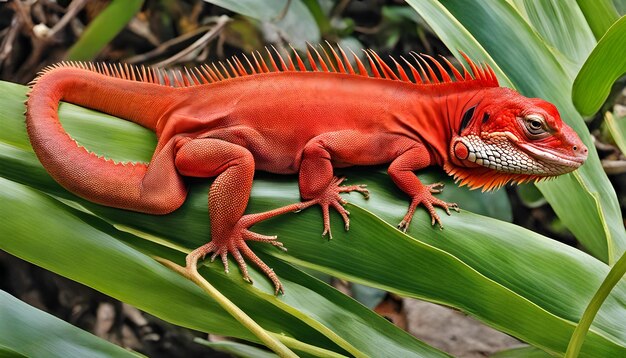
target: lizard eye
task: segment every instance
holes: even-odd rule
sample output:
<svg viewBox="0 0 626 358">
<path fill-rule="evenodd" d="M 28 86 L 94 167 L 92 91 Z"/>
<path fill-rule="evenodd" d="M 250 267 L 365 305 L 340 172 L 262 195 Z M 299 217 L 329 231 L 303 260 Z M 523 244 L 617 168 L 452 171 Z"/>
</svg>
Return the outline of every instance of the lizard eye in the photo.
<svg viewBox="0 0 626 358">
<path fill-rule="evenodd" d="M 543 138 L 550 133 L 549 132 L 544 118 L 538 115 L 533 114 L 527 115 L 524 119 L 525 128 L 532 139 L 538 139 Z"/>
</svg>

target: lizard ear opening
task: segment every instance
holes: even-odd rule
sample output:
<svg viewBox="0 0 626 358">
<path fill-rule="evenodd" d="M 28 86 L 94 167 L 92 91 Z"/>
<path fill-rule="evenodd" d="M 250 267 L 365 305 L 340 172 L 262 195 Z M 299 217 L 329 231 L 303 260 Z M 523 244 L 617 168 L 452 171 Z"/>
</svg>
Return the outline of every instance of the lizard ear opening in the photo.
<svg viewBox="0 0 626 358">
<path fill-rule="evenodd" d="M 470 108 L 463 114 L 460 127 L 458 134 L 461 135 L 461 132 L 466 128 L 473 117 L 476 106 L 474 106 Z"/>
</svg>

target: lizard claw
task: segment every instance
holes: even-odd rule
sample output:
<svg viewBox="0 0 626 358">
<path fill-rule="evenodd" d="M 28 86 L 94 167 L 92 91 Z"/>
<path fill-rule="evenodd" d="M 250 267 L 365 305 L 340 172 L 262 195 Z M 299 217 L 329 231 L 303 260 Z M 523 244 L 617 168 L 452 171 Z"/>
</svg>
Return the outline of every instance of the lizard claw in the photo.
<svg viewBox="0 0 626 358">
<path fill-rule="evenodd" d="M 369 192 L 366 188 L 366 185 L 362 185 L 340 186 L 341 183 L 347 179 L 344 177 L 335 177 L 331 182 L 325 191 L 316 198 L 306 203 L 318 203 L 322 208 L 324 228 L 322 235 L 323 236 L 329 235 L 329 239 L 332 239 L 332 235 L 330 227 L 330 207 L 334 208 L 343 218 L 345 230 L 349 230 L 350 222 L 349 215 L 351 214 L 344 207 L 348 202 L 339 195 L 341 193 L 348 193 L 355 191 L 363 194 L 365 198 L 369 198 Z"/>
<path fill-rule="evenodd" d="M 263 272 L 267 275 L 274 285 L 275 289 L 275 294 L 284 293 L 283 287 L 277 276 L 272 269 L 265 264 L 259 257 L 255 255 L 246 243 L 247 240 L 268 243 L 281 249 L 286 250 L 281 242 L 277 240 L 277 236 L 269 236 L 256 233 L 248 230 L 250 217 L 244 216 L 239 221 L 232 230 L 230 235 L 224 240 L 217 243 L 212 241 L 198 248 L 190 253 L 186 259 L 186 269 L 191 272 L 195 270 L 198 261 L 203 259 L 207 254 L 212 253 L 210 260 L 212 263 L 219 255 L 224 266 L 224 271 L 229 274 L 229 269 L 228 254 L 230 253 L 240 268 L 243 280 L 252 284 L 253 282 L 250 276 L 244 256 L 253 263 Z"/>
<path fill-rule="evenodd" d="M 440 182 L 424 186 L 423 186 L 418 194 L 413 197 L 407 213 L 401 222 L 399 223 L 398 228 L 404 232 L 406 232 L 413 217 L 416 207 L 420 204 L 424 206 L 431 216 L 431 226 L 438 224 L 440 230 L 443 230 L 443 226 L 440 217 L 436 212 L 434 207 L 437 206 L 443 208 L 447 215 L 451 215 L 450 210 L 451 208 L 457 212 L 461 211 L 456 203 L 448 203 L 433 196 L 433 194 L 437 194 L 442 192 L 444 184 Z"/>
</svg>

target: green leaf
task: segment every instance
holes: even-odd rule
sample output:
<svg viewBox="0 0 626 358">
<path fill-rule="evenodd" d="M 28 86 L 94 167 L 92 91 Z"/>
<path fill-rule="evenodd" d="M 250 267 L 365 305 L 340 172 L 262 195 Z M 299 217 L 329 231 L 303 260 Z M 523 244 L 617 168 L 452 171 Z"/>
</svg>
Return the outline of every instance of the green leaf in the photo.
<svg viewBox="0 0 626 358">
<path fill-rule="evenodd" d="M 47 313 L 26 304 L 0 289 L 0 342 L 0 357 L 13 357 L 17 356 L 40 357 L 137 357 L 141 354 L 124 349 L 69 324 Z"/>
<path fill-rule="evenodd" d="M 589 148 L 589 159 L 578 171 L 537 185 L 562 221 L 588 250 L 603 261 L 611 263 L 626 249 L 626 233 L 623 227 L 620 209 L 615 192 L 602 168 L 590 135 L 583 120 L 574 108 L 570 99 L 569 90 L 574 74 L 567 71 L 571 66 L 563 66 L 555 56 L 553 52 L 517 11 L 507 2 L 486 2 L 475 0 L 463 2 L 430 0 L 422 1 L 408 0 L 410 4 L 429 22 L 435 31 L 449 48 L 458 48 L 459 43 L 466 45 L 462 49 L 479 59 L 486 58 L 476 55 L 485 51 L 489 53 L 488 62 L 495 61 L 506 76 L 501 82 L 505 85 L 509 82 L 524 95 L 531 97 L 541 97 L 557 105 L 563 119 L 579 133 L 583 141 Z"/>
<path fill-rule="evenodd" d="M 141 8 L 144 0 L 113 0 L 87 27 L 78 40 L 69 50 L 66 57 L 69 60 L 83 61 L 95 58 L 100 51 L 119 33 Z"/>
<path fill-rule="evenodd" d="M 577 0 L 577 3 L 584 15 L 596 39 L 600 39 L 611 26 L 614 22 L 618 20 L 620 16 L 614 4 L 611 0 Z"/>
<path fill-rule="evenodd" d="M 287 334 L 303 342 L 342 353 L 378 355 L 382 346 L 389 355 L 405 356 L 412 352 L 424 355 L 438 355 L 347 297 L 286 264 L 282 260 L 371 286 L 456 307 L 497 328 L 549 351 L 564 353 L 570 336 L 588 301 L 609 271 L 608 266 L 581 252 L 511 224 L 466 212 L 443 218 L 445 231 L 431 229 L 427 213 L 421 209 L 416 216 L 408 237 L 394 227 L 406 211 L 408 200 L 393 184 L 382 168 L 341 170 L 354 182 L 368 184 L 373 194 L 369 200 L 351 195 L 352 228 L 346 233 L 337 213 L 330 217 L 335 238 L 331 242 L 321 239 L 321 212 L 314 208 L 272 219 L 255 226 L 255 232 L 278 234 L 289 250 L 288 254 L 264 245 L 253 245 L 254 250 L 274 269 L 285 285 L 287 294 L 274 299 L 273 289 L 265 277 L 251 268 L 255 286 L 245 284 L 235 270 L 228 276 L 219 263 L 207 264 L 200 273 L 266 329 Z M 0 240 L 2 249 L 89 285 L 163 318 L 188 327 L 251 340 L 229 317 L 212 318 L 218 313 L 214 303 L 203 296 L 189 296 L 193 290 L 189 283 L 175 279 L 145 255 L 160 256 L 183 263 L 182 248 L 194 248 L 208 241 L 209 225 L 206 204 L 208 180 L 194 181 L 186 203 L 174 213 L 164 216 L 153 216 L 100 206 L 78 198 L 60 188 L 45 172 L 28 147 L 21 116 L 24 87 L 0 83 L 0 93 L 7 103 L 0 110 L 0 119 L 6 131 L 0 132 L 0 175 L 9 180 L 0 192 L 0 215 L 10 219 L 0 222 L 0 237 L 20 235 L 20 240 Z M 593 324 L 582 353 L 591 356 L 617 356 L 626 354 L 626 282 L 621 282 L 610 295 Z M 300 200 L 295 177 L 260 174 L 256 177 L 248 212 L 258 212 Z M 57 197 L 135 235 L 117 232 L 88 214 L 79 213 L 11 182 L 20 182 Z M 154 141 L 145 131 L 132 129 L 133 133 L 146 142 Z M 451 186 L 444 193 L 444 199 L 453 200 L 459 189 Z M 92 112 L 65 104 L 65 110 L 79 115 Z M 86 125 L 71 135 L 79 139 L 92 128 Z M 419 175 L 426 182 L 440 179 L 438 174 Z M 163 306 L 188 308 L 167 311 Z M 80 254 L 80 263 L 73 258 Z"/>
<path fill-rule="evenodd" d="M 549 358 L 553 356 L 541 350 L 534 347 L 520 347 L 498 352 L 490 356 L 490 358 Z"/>
<path fill-rule="evenodd" d="M 626 117 L 620 117 L 616 118 L 611 112 L 607 112 L 604 118 L 604 122 L 610 132 L 611 136 L 622 153 L 626 155 Z"/>
<path fill-rule="evenodd" d="M 612 290 L 622 279 L 626 273 L 626 254 L 625 252 L 612 268 L 602 283 L 600 287 L 594 295 L 582 316 L 572 336 L 565 355 L 566 358 L 574 358 L 578 357 L 581 348 L 585 341 L 585 337 L 597 313 Z"/>
<path fill-rule="evenodd" d="M 514 0 L 518 11 L 539 34 L 548 46 L 552 47 L 563 66 L 573 66 L 569 71 L 577 71 L 595 45 L 596 41 L 592 32 L 581 10 L 573 0 L 552 0 L 544 1 L 522 0 Z"/>
<path fill-rule="evenodd" d="M 248 345 L 240 343 L 227 341 L 213 342 L 208 341 L 203 339 L 195 338 L 195 342 L 211 348 L 218 351 L 231 354 L 237 357 L 248 358 L 276 358 L 279 357 L 275 354 L 266 350 Z"/>
<path fill-rule="evenodd" d="M 316 43 L 320 41 L 320 30 L 315 19 L 307 7 L 302 0 L 268 0 L 261 2 L 253 0 L 203 0 L 242 15 L 256 19 L 271 27 L 275 27 L 279 32 L 280 37 L 288 39 L 297 49 L 306 49 L 306 42 Z"/>
<path fill-rule="evenodd" d="M 598 111 L 608 96 L 612 85 L 617 79 L 626 73 L 626 59 L 623 55 L 626 50 L 626 41 L 623 40 L 626 35 L 626 15 L 614 23 L 600 40 L 587 59 L 575 80 L 573 84 L 572 93 L 572 99 L 577 109 L 584 115 L 591 115 Z"/>
<path fill-rule="evenodd" d="M 531 208 L 536 208 L 546 204 L 547 203 L 545 199 L 541 193 L 534 185 L 530 184 L 517 185 L 516 190 L 520 199 L 525 206 Z"/>
</svg>

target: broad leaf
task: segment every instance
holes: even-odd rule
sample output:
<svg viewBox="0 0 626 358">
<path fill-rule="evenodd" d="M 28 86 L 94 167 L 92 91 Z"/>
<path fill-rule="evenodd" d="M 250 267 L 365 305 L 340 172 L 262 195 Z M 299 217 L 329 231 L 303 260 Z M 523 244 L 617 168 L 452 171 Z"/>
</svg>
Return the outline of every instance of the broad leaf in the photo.
<svg viewBox="0 0 626 358">
<path fill-rule="evenodd" d="M 617 21 L 620 15 L 614 4 L 611 0 L 577 0 L 577 2 L 591 28 L 596 39 L 600 39 L 614 22 Z M 615 0 L 625 4 L 626 4 L 623 0 Z"/>
<path fill-rule="evenodd" d="M 573 84 L 572 93 L 573 101 L 579 111 L 585 115 L 590 115 L 598 111 L 608 96 L 612 85 L 618 78 L 626 74 L 626 59 L 624 56 L 626 49 L 626 41 L 623 40 L 626 36 L 626 16 L 624 16 L 611 27 L 600 40 L 587 59 L 575 80 Z"/>
<path fill-rule="evenodd" d="M 140 354 L 124 349 L 82 330 L 47 313 L 28 305 L 0 289 L 0 357 L 15 357 L 20 355 L 31 357 L 112 357 L 138 357 Z"/>
<path fill-rule="evenodd" d="M 303 49 L 306 47 L 306 42 L 316 43 L 320 41 L 320 31 L 315 19 L 307 7 L 302 0 L 267 0 L 262 2 L 251 0 L 203 0 L 219 6 L 237 13 L 243 15 L 253 18 L 262 22 L 264 26 L 275 27 L 280 37 L 286 39 L 298 48 Z"/>
</svg>

